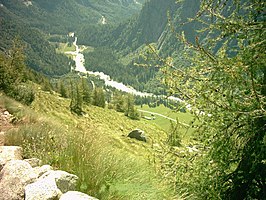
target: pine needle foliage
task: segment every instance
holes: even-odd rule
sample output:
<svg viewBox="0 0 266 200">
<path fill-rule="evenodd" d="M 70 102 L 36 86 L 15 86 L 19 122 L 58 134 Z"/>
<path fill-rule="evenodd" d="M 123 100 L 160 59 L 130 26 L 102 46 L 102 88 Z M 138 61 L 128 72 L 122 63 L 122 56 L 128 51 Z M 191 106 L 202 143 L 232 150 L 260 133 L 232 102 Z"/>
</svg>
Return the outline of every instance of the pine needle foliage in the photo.
<svg viewBox="0 0 266 200">
<path fill-rule="evenodd" d="M 197 128 L 199 140 L 205 144 L 205 153 L 194 159 L 192 166 L 185 174 L 177 174 L 184 177 L 183 180 L 178 177 L 177 187 L 183 189 L 195 199 L 266 199 L 266 173 L 266 165 L 265 161 L 266 149 L 265 139 L 266 127 L 266 73 L 265 40 L 266 36 L 265 11 L 265 1 L 258 0 L 242 1 L 238 0 L 232 1 L 227 1 L 202 0 L 199 10 L 195 18 L 189 20 L 202 24 L 194 43 L 190 43 L 182 33 L 176 33 L 177 37 L 183 42 L 186 60 L 186 64 L 173 65 L 172 58 L 164 59 L 165 63 L 161 70 L 164 74 L 164 80 L 172 92 L 183 98 L 191 108 L 191 112 L 198 118 L 200 124 Z M 189 173 L 192 181 L 184 180 Z"/>
</svg>

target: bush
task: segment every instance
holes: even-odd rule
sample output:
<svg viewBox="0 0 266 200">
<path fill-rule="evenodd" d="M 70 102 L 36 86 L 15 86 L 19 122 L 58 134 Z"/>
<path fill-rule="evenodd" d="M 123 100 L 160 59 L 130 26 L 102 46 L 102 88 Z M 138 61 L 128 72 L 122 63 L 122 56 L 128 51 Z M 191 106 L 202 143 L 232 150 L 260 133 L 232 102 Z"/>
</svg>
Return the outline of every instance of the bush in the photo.
<svg viewBox="0 0 266 200">
<path fill-rule="evenodd" d="M 22 103 L 26 105 L 29 105 L 34 101 L 35 97 L 35 93 L 32 88 L 26 85 L 19 85 L 17 86 L 13 86 L 11 90 L 7 93 L 9 96 Z"/>
</svg>

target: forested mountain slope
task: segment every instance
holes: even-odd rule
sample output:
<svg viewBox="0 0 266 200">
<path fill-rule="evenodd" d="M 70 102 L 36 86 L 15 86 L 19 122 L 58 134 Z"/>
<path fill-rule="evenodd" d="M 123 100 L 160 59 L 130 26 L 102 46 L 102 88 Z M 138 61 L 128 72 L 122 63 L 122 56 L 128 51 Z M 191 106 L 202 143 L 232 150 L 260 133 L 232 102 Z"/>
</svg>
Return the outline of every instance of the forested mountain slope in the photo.
<svg viewBox="0 0 266 200">
<path fill-rule="evenodd" d="M 44 34 L 43 34 L 38 30 L 31 27 L 25 23 L 18 17 L 12 13 L 4 7 L 0 7 L 0 47 L 1 47 L 0 51 L 7 53 L 7 50 L 11 48 L 14 40 L 17 38 L 17 40 L 21 41 L 26 57 L 26 62 L 29 67 L 37 71 L 47 75 L 61 75 L 66 73 L 70 71 L 69 63 L 73 62 L 64 55 L 60 54 L 56 54 L 55 47 L 50 44 L 46 39 Z"/>
<path fill-rule="evenodd" d="M 98 1 L 92 0 L 55 0 L 51 1 L 37 0 L 29 1 L 25 0 L 0 0 L 0 18 L 1 28 L 0 37 L 1 51 L 5 51 L 11 47 L 13 39 L 17 37 L 21 41 L 25 47 L 26 61 L 28 66 L 35 70 L 47 75 L 61 75 L 70 71 L 71 60 L 69 60 L 66 56 L 56 53 L 55 47 L 50 44 L 47 39 L 50 37 L 50 34 L 58 34 L 64 37 L 71 31 L 75 31 L 81 27 L 86 25 L 93 24 L 100 26 L 102 17 L 105 17 L 106 23 L 110 24 L 119 22 L 137 13 L 141 8 L 144 1 L 122 0 L 111 0 L 113 1 L 105 0 Z"/>
<path fill-rule="evenodd" d="M 125 54 L 134 51 L 141 46 L 152 43 L 157 43 L 159 49 L 166 54 L 169 54 L 175 50 L 180 43 L 176 38 L 176 33 L 180 33 L 184 31 L 187 38 L 191 42 L 195 41 L 196 31 L 201 25 L 197 22 L 194 21 L 190 22 L 189 19 L 195 17 L 199 9 L 200 2 L 196 0 L 188 0 L 180 2 L 173 0 L 150 0 L 145 3 L 139 15 L 127 21 L 116 26 L 101 26 L 103 27 L 95 26 L 84 26 L 83 29 L 78 31 L 79 39 L 79 43 L 82 44 L 96 46 L 107 46 L 114 49 L 116 51 L 121 51 Z M 169 22 L 171 23 L 173 27 L 169 26 Z M 173 32 L 173 30 L 177 32 Z"/>
<path fill-rule="evenodd" d="M 26 1 L 22 0 L 0 0 L 0 3 L 5 7 L 11 12 L 20 18 L 25 22 L 46 32 L 46 33 L 59 34 L 65 34 L 71 31 L 75 31 L 79 27 L 84 25 L 95 24 L 100 23 L 103 15 L 106 19 L 107 23 L 113 24 L 124 20 L 139 12 L 142 6 L 143 0 L 138 3 L 132 0 L 111 0 L 113 1 L 105 0 L 96 1 L 94 0 L 55 0 L 51 1 L 39 0 Z"/>
<path fill-rule="evenodd" d="M 98 46 L 102 46 L 106 45 L 111 47 L 116 50 L 123 50 L 127 52 L 135 50 L 142 45 L 157 41 L 162 33 L 166 27 L 168 19 L 167 16 L 167 12 L 173 13 L 176 8 L 175 0 L 167 0 L 163 1 L 159 0 L 151 0 L 145 3 L 139 15 L 133 18 L 126 22 L 122 23 L 117 26 L 113 27 L 95 27 L 91 31 L 91 27 L 86 27 L 79 33 L 80 39 L 80 43 L 88 45 Z"/>
</svg>

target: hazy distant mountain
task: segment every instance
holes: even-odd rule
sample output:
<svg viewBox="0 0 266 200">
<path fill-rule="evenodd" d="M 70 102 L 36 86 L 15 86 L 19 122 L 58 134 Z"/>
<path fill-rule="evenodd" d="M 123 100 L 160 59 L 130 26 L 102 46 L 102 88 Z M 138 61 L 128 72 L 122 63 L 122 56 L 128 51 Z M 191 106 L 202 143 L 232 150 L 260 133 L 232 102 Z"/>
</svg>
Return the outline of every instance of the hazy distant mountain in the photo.
<svg viewBox="0 0 266 200">
<path fill-rule="evenodd" d="M 22 20 L 32 26 L 39 28 L 44 31 L 48 33 L 54 33 L 65 34 L 70 31 L 74 31 L 81 26 L 88 24 L 98 24 L 101 20 L 102 16 L 104 16 L 108 24 L 113 24 L 118 23 L 125 20 L 138 13 L 142 7 L 144 0 L 137 0 L 139 1 L 131 0 L 30 0 L 0 0 L 0 4 Z"/>
<path fill-rule="evenodd" d="M 199 1 L 195 0 L 186 0 L 182 3 L 176 3 L 176 0 L 83 0 L 55 0 L 51 1 L 45 0 L 0 0 L 0 16 L 2 20 L 1 29 L 0 37 L 1 41 L 1 49 L 5 49 L 10 43 L 11 39 L 18 35 L 28 44 L 28 54 L 33 55 L 29 58 L 34 58 L 30 63 L 33 68 L 48 74 L 59 74 L 65 72 L 67 67 L 63 70 L 56 67 L 54 70 L 51 65 L 61 66 L 55 63 L 59 60 L 58 55 L 54 56 L 55 61 L 51 63 L 52 52 L 52 48 L 47 41 L 44 33 L 65 35 L 69 32 L 77 32 L 79 39 L 79 44 L 98 46 L 107 46 L 117 51 L 122 51 L 126 54 L 135 50 L 144 44 L 157 43 L 160 50 L 166 54 L 171 54 L 178 44 L 168 26 L 169 15 L 176 28 L 176 31 L 180 32 L 184 30 L 191 41 L 195 36 L 195 28 L 198 24 L 192 23 L 181 26 L 182 23 L 186 21 L 188 17 L 192 17 L 197 12 Z M 45 44 L 48 49 L 42 49 L 38 44 L 38 40 L 43 41 L 39 44 Z M 39 53 L 46 50 L 49 49 L 50 53 Z M 36 37 L 28 37 L 34 33 Z"/>
<path fill-rule="evenodd" d="M 75 31 L 81 27 L 90 24 L 99 25 L 103 16 L 108 24 L 117 23 L 128 18 L 139 12 L 145 0 L 136 1 L 132 0 L 0 0 L 0 51 L 5 51 L 11 47 L 12 41 L 15 37 L 19 37 L 25 45 L 25 53 L 27 57 L 26 61 L 28 66 L 47 75 L 61 75 L 68 72 L 70 70 L 69 61 L 65 55 L 56 54 L 55 49 L 47 40 L 47 34 L 55 34 L 66 35 L 71 31 Z"/>
<path fill-rule="evenodd" d="M 176 0 L 149 0 L 144 4 L 140 14 L 123 23 L 117 25 L 119 26 L 102 28 L 96 27 L 93 30 L 90 26 L 84 27 L 84 30 L 80 34 L 80 43 L 95 45 L 106 45 L 111 47 L 117 50 L 122 50 L 128 52 L 136 49 L 141 45 L 157 41 L 162 33 L 165 29 L 167 24 L 168 18 L 167 13 L 169 10 L 172 15 L 176 9 Z"/>
<path fill-rule="evenodd" d="M 144 44 L 154 43 L 158 42 L 158 48 L 164 51 L 168 54 L 173 51 L 176 41 L 175 34 L 173 33 L 168 25 L 168 20 L 171 20 L 175 30 L 180 34 L 183 30 L 190 41 L 194 41 L 196 30 L 199 26 L 197 22 L 187 23 L 189 18 L 193 18 L 196 14 L 199 8 L 199 0 L 186 0 L 178 4 L 175 0 L 149 0 L 144 4 L 140 14 L 123 23 L 120 24 L 113 27 L 97 27 L 85 26 L 82 31 L 79 32 L 79 42 L 87 45 L 100 46 L 108 46 L 118 51 L 122 51 L 125 53 L 132 52 Z"/>
<path fill-rule="evenodd" d="M 66 73 L 70 71 L 70 65 L 69 67 L 70 60 L 64 55 L 55 53 L 55 47 L 50 44 L 47 40 L 45 35 L 39 30 L 30 26 L 25 19 L 16 15 L 16 13 L 10 11 L 7 7 L 2 4 L 0 4 L 0 53 L 5 52 L 12 47 L 12 43 L 15 38 L 18 38 L 22 43 L 24 47 L 24 52 L 26 56 L 26 64 L 31 68 L 37 71 L 47 75 L 61 75 Z M 21 3 L 15 5 L 17 8 L 25 6 L 27 7 L 26 4 L 19 4 Z M 16 2 L 14 1 L 10 0 L 9 3 Z M 4 2 L 6 1 L 1 1 L 1 3 Z M 25 11 L 25 15 L 27 14 Z"/>
</svg>

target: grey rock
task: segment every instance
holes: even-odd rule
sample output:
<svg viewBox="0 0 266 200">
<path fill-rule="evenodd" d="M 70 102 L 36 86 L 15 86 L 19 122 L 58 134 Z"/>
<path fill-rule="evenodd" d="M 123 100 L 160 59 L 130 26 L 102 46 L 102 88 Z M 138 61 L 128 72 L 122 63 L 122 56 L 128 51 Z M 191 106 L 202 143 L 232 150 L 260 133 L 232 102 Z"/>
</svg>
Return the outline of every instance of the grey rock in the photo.
<svg viewBox="0 0 266 200">
<path fill-rule="evenodd" d="M 25 200 L 58 200 L 62 194 L 60 190 L 58 189 L 56 184 L 55 179 L 47 177 L 46 178 L 40 179 L 34 183 L 30 184 L 25 187 Z"/>
<path fill-rule="evenodd" d="M 15 160 L 22 160 L 22 149 L 21 147 L 13 146 L 0 146 L 0 169 L 1 167 L 1 166 L 5 165 L 8 161 Z"/>
<path fill-rule="evenodd" d="M 58 188 L 59 189 L 60 189 L 62 193 L 64 193 L 68 191 L 75 190 L 77 183 L 78 177 L 75 175 L 68 173 L 64 171 L 58 170 L 54 171 L 52 170 L 47 172 L 40 177 L 40 179 L 46 178 L 55 179 L 56 184 Z"/>
<path fill-rule="evenodd" d="M 75 191 L 70 191 L 62 195 L 60 199 L 58 200 L 98 200 L 97 198 L 89 196 L 89 195 L 79 192 Z"/>
<path fill-rule="evenodd" d="M 24 198 L 24 190 L 25 186 L 33 182 L 37 179 L 37 175 L 34 173 L 30 164 L 25 161 L 21 160 L 13 160 L 6 163 L 0 174 L 0 200 L 23 200 Z"/>
<path fill-rule="evenodd" d="M 136 140 L 147 142 L 146 137 L 144 133 L 145 132 L 139 129 L 136 129 L 132 131 L 128 134 L 128 137 L 138 139 Z"/>
<path fill-rule="evenodd" d="M 49 165 L 44 165 L 40 167 L 37 167 L 33 168 L 34 172 L 36 173 L 38 177 L 40 177 L 47 172 L 53 170 L 53 168 Z"/>
<path fill-rule="evenodd" d="M 40 159 L 36 158 L 32 158 L 28 159 L 23 159 L 30 164 L 33 168 L 36 167 L 42 166 L 41 165 L 42 161 Z"/>
</svg>

